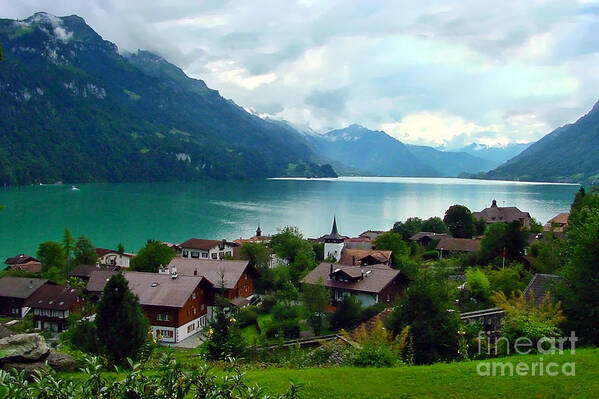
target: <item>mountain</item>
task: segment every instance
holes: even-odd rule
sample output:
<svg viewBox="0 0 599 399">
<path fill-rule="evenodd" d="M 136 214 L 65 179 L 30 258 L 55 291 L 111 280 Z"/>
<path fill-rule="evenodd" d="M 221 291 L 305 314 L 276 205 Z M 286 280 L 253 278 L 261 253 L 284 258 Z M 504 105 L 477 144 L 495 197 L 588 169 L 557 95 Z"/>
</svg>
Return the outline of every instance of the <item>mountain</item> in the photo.
<svg viewBox="0 0 599 399">
<path fill-rule="evenodd" d="M 0 183 L 21 184 L 62 181 L 69 182 L 185 180 L 208 178 L 257 178 L 288 175 L 335 176 L 331 167 L 317 164 L 324 160 L 312 150 L 304 135 L 253 115 L 208 87 L 203 81 L 187 77 L 182 70 L 158 56 L 146 51 L 120 55 L 116 45 L 103 39 L 78 16 L 57 17 L 46 13 L 37 13 L 24 20 L 0 19 L 0 41 L 4 50 L 4 59 L 0 64 Z"/>
<path fill-rule="evenodd" d="M 497 179 L 561 182 L 574 182 L 586 184 L 593 184 L 599 182 L 599 156 L 597 156 L 599 149 L 599 101 L 589 112 L 574 123 L 559 127 L 504 164 L 482 176 L 486 178 Z"/>
<path fill-rule="evenodd" d="M 409 150 L 422 162 L 428 165 L 438 171 L 440 176 L 447 177 L 454 177 L 459 175 L 464 172 L 469 173 L 476 173 L 490 170 L 498 166 L 500 163 L 469 154 L 465 152 L 440 151 L 432 147 L 426 146 L 408 145 Z"/>
<path fill-rule="evenodd" d="M 320 152 L 327 158 L 375 175 L 394 176 L 419 176 L 452 177 L 457 176 L 464 171 L 472 173 L 489 170 L 498 165 L 498 163 L 477 157 L 461 152 L 446 152 L 437 150 L 431 147 L 407 145 L 383 132 L 370 130 L 355 124 L 343 129 L 334 130 L 321 135 L 311 135 L 307 137 L 312 141 L 314 150 Z"/>
<path fill-rule="evenodd" d="M 354 124 L 345 128 L 330 131 L 322 135 L 305 136 L 313 143 L 313 148 L 328 158 L 374 175 L 385 176 L 438 176 L 438 171 L 422 163 L 412 154 L 407 146 L 394 138 L 381 131 L 373 131 L 359 125 Z"/>
<path fill-rule="evenodd" d="M 531 145 L 531 143 L 513 143 L 500 147 L 493 147 L 483 144 L 473 143 L 469 145 L 455 150 L 458 152 L 464 152 L 477 157 L 496 162 L 498 164 L 503 163 L 519 154 Z"/>
</svg>

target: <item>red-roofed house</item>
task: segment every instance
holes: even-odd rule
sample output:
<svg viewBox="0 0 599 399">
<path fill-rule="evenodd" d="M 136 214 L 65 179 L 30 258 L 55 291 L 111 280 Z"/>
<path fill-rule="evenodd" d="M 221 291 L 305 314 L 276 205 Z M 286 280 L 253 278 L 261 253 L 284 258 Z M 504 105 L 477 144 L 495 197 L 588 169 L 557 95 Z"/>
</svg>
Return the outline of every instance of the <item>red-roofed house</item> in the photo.
<svg viewBox="0 0 599 399">
<path fill-rule="evenodd" d="M 226 257 L 233 257 L 234 246 L 235 247 L 240 245 L 238 244 L 224 240 L 212 240 L 192 238 L 178 245 L 181 249 L 180 255 L 182 258 L 199 259 L 213 259 L 211 260 L 223 259 Z"/>
<path fill-rule="evenodd" d="M 33 317 L 35 328 L 39 330 L 47 330 L 55 332 L 60 332 L 68 328 L 68 324 L 67 319 L 71 314 L 79 311 L 83 305 L 83 301 L 80 295 L 80 291 L 72 287 L 59 285 L 43 285 L 32 295 L 25 301 L 25 306 L 30 307 L 33 312 Z"/>
</svg>

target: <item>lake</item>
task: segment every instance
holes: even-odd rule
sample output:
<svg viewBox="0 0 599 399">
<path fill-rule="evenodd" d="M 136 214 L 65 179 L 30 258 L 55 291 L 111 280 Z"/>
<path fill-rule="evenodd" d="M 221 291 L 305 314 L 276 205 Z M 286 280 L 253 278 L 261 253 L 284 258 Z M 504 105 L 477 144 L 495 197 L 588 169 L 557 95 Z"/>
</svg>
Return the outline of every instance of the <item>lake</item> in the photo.
<svg viewBox="0 0 599 399">
<path fill-rule="evenodd" d="M 255 181 L 229 181 L 97 184 L 78 185 L 79 191 L 67 185 L 48 185 L 0 189 L 0 203 L 6 206 L 0 213 L 0 259 L 23 252 L 34 256 L 40 242 L 51 240 L 60 241 L 65 226 L 76 236 L 87 235 L 97 247 L 115 248 L 121 242 L 126 250 L 136 252 L 149 238 L 178 243 L 192 237 L 230 240 L 253 235 L 258 223 L 265 234 L 275 233 L 277 228 L 287 225 L 298 226 L 306 237 L 315 237 L 330 232 L 333 215 L 336 215 L 340 234 L 355 236 L 368 229 L 389 229 L 394 222 L 413 216 L 424 218 L 442 215 L 451 204 L 464 204 L 474 211 L 486 208 L 494 198 L 500 206 L 517 206 L 543 223 L 558 213 L 567 211 L 579 186 L 575 185 L 434 178 L 345 177 L 336 179 L 274 179 Z"/>
</svg>

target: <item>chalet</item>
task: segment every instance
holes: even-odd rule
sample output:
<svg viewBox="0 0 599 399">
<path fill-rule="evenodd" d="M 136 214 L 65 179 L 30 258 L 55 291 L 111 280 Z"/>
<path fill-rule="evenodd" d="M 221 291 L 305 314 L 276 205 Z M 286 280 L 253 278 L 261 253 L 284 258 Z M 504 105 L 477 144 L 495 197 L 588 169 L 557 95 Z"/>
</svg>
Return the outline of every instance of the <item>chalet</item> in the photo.
<svg viewBox="0 0 599 399">
<path fill-rule="evenodd" d="M 447 234 L 440 233 L 424 232 L 418 232 L 410 237 L 408 241 L 416 242 L 423 246 L 428 246 L 431 242 L 440 240 L 445 237 L 451 237 Z"/>
<path fill-rule="evenodd" d="M 551 231 L 559 233 L 563 233 L 566 229 L 568 227 L 569 219 L 570 214 L 566 212 L 565 213 L 561 213 L 552 218 L 544 225 L 543 229 L 546 233 Z"/>
<path fill-rule="evenodd" d="M 70 314 L 78 312 L 83 305 L 83 301 L 80 296 L 80 291 L 72 287 L 59 285 L 44 285 L 28 298 L 24 305 L 32 309 L 35 328 L 39 330 L 58 332 L 65 331 L 68 327 L 67 319 Z"/>
<path fill-rule="evenodd" d="M 178 245 L 181 249 L 179 257 L 193 259 L 204 259 L 221 260 L 227 257 L 233 257 L 233 253 L 235 247 L 240 246 L 238 244 L 224 240 L 212 240 L 192 238 Z"/>
<path fill-rule="evenodd" d="M 233 240 L 233 243 L 237 245 L 233 247 L 233 257 L 238 258 L 240 257 L 240 252 L 241 246 L 245 243 L 261 243 L 265 244 L 270 242 L 271 238 L 270 236 L 262 235 L 262 231 L 259 225 L 256 230 L 256 234 L 252 237 L 248 238 L 244 238 L 240 237 L 239 239 Z"/>
<path fill-rule="evenodd" d="M 184 276 L 202 276 L 208 280 L 212 285 L 215 292 L 220 294 L 221 289 L 225 291 L 224 296 L 234 303 L 242 303 L 244 299 L 251 297 L 254 293 L 254 281 L 258 276 L 256 271 L 247 260 L 225 260 L 221 261 L 197 259 L 188 259 L 176 257 L 169 263 L 168 267 L 161 270 L 160 273 L 165 274 L 177 273 Z"/>
<path fill-rule="evenodd" d="M 30 296 L 43 286 L 48 283 L 48 279 L 43 279 L 23 277 L 17 277 L 7 276 L 0 279 L 0 314 L 6 316 L 21 318 L 25 316 L 30 309 L 25 303 Z"/>
<path fill-rule="evenodd" d="M 24 271 L 34 273 L 39 273 L 41 270 L 41 262 L 37 259 L 27 255 L 23 254 L 19 254 L 17 255 L 6 259 L 5 262 L 9 269 L 14 270 Z"/>
<path fill-rule="evenodd" d="M 481 244 L 481 240 L 447 237 L 443 237 L 434 248 L 439 251 L 440 258 L 451 253 L 460 252 L 476 252 L 480 250 Z"/>
<path fill-rule="evenodd" d="M 113 266 L 117 266 L 121 268 L 127 268 L 130 266 L 130 262 L 136 255 L 132 253 L 121 252 L 109 249 L 101 248 L 96 248 L 96 252 L 98 256 L 100 265 L 104 265 Z"/>
<path fill-rule="evenodd" d="M 384 303 L 390 305 L 403 291 L 407 284 L 407 280 L 399 271 L 382 264 L 365 266 L 350 266 L 334 264 L 325 262 L 320 264 L 314 269 L 302 280 L 302 284 L 324 284 L 331 292 L 331 304 L 335 306 L 341 302 L 345 296 L 355 296 L 365 307 L 378 303 Z"/>
<path fill-rule="evenodd" d="M 352 249 L 344 248 L 342 252 L 341 257 L 338 263 L 344 265 L 358 266 L 365 265 L 383 264 L 389 266 L 392 262 L 392 251 Z"/>
<path fill-rule="evenodd" d="M 487 225 L 498 222 L 509 223 L 516 221 L 518 221 L 522 224 L 523 228 L 530 228 L 531 217 L 529 213 L 521 211 L 516 207 L 498 207 L 496 200 L 492 200 L 491 207 L 483 209 L 482 211 L 472 213 L 473 217 L 478 220 L 482 219 L 486 221 Z"/>
<path fill-rule="evenodd" d="M 200 276 L 168 275 L 140 272 L 126 272 L 124 275 L 132 292 L 137 295 L 144 314 L 150 323 L 154 336 L 164 343 L 177 343 L 199 332 L 207 323 L 208 304 L 212 303 L 212 284 L 206 279 Z"/>
<path fill-rule="evenodd" d="M 97 264 L 95 265 L 79 265 L 74 268 L 68 273 L 69 277 L 75 277 L 83 280 L 87 282 L 89 279 L 92 272 L 97 271 L 116 271 L 120 270 L 120 266 L 109 266 Z"/>
</svg>

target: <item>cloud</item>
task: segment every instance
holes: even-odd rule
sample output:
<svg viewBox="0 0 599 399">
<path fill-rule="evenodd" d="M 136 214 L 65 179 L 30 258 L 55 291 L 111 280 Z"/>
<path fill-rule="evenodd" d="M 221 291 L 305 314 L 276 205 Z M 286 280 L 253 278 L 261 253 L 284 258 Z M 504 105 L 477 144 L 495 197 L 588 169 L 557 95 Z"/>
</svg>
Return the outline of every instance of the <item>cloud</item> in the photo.
<svg viewBox="0 0 599 399">
<path fill-rule="evenodd" d="M 3 3 L 4 17 L 23 18 L 42 10 L 58 15 L 79 14 L 106 39 L 115 42 L 123 52 L 144 49 L 158 53 L 179 66 L 192 77 L 203 79 L 210 86 L 242 106 L 263 115 L 322 130 L 358 123 L 376 130 L 385 126 L 391 133 L 411 142 L 452 144 L 468 140 L 494 142 L 534 140 L 583 114 L 596 102 L 599 83 L 599 2 L 566 0 L 447 1 L 437 0 L 416 3 L 407 1 L 373 2 L 369 0 L 316 2 L 307 0 L 278 2 L 260 0 L 245 2 L 198 0 L 129 0 L 8 0 Z"/>
</svg>

